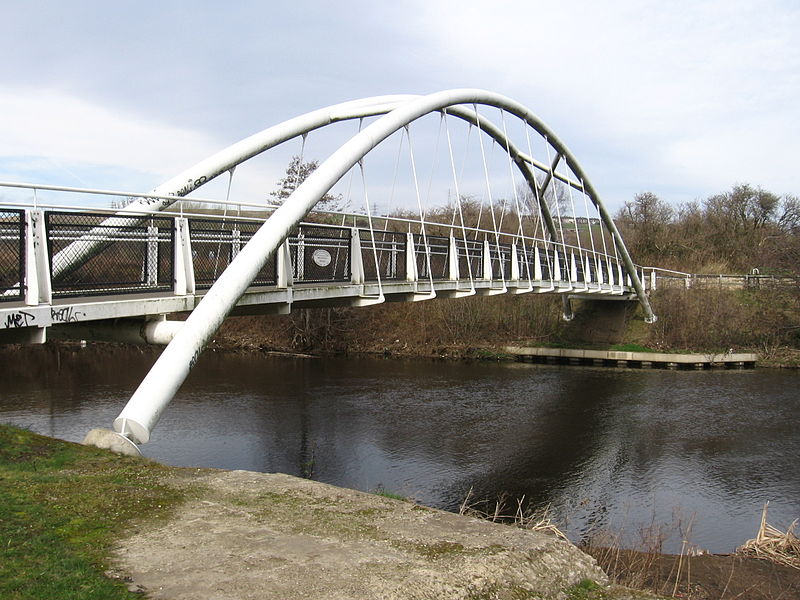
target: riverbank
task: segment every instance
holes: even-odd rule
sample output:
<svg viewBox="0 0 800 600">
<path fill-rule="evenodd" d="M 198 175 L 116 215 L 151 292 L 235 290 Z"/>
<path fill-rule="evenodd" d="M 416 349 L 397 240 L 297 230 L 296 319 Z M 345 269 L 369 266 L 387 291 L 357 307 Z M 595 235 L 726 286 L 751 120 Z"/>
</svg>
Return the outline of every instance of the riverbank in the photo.
<svg viewBox="0 0 800 600">
<path fill-rule="evenodd" d="M 698 290 L 669 289 L 656 292 L 651 299 L 659 319 L 655 324 L 646 324 L 636 304 L 630 303 L 619 327 L 611 329 L 599 325 L 592 311 L 578 305 L 574 322 L 563 322 L 561 298 L 545 295 L 474 297 L 413 303 L 394 303 L 361 308 L 329 308 L 294 310 L 290 315 L 241 316 L 226 320 L 211 346 L 219 350 L 249 350 L 295 352 L 310 354 L 369 354 L 447 358 L 503 358 L 503 346 L 544 346 L 605 351 L 640 348 L 650 352 L 715 354 L 740 353 L 758 353 L 760 367 L 800 368 L 800 297 L 790 290 Z"/>
<path fill-rule="evenodd" d="M 151 598 L 248 598 L 278 596 L 282 598 L 559 598 L 574 599 L 655 598 L 647 592 L 607 585 L 606 575 L 572 545 L 551 535 L 430 509 L 410 502 L 340 488 L 280 474 L 168 467 L 146 459 L 125 457 L 0 425 L 0 594 L 4 598 Z M 696 599 L 737 598 L 797 600 L 800 596 L 800 570 L 745 556 L 667 556 L 597 546 L 586 549 L 615 580 L 670 596 Z"/>
<path fill-rule="evenodd" d="M 607 578 L 591 559 L 569 543 L 554 536 L 427 508 L 410 502 L 345 489 L 280 474 L 167 467 L 145 459 L 122 456 L 0 425 L 0 595 L 4 598 L 131 598 L 142 592 L 153 599 L 278 597 L 285 598 L 644 598 L 650 596 L 606 586 Z"/>
</svg>

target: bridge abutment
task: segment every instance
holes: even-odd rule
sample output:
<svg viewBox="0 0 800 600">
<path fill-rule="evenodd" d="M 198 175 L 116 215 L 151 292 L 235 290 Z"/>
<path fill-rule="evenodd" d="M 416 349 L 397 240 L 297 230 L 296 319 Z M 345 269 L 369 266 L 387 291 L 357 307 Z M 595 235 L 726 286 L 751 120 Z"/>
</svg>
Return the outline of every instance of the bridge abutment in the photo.
<svg viewBox="0 0 800 600">
<path fill-rule="evenodd" d="M 638 300 L 625 300 L 573 298 L 564 296 L 564 318 L 570 323 L 565 327 L 563 336 L 566 341 L 588 344 L 614 344 L 624 342 L 629 329 L 630 322 L 639 306 Z"/>
</svg>

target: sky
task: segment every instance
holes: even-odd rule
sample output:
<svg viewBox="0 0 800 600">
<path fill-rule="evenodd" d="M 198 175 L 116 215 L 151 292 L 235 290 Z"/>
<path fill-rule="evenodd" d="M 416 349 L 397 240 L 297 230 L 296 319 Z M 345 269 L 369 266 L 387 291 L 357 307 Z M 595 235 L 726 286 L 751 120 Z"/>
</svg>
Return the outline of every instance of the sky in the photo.
<svg viewBox="0 0 800 600">
<path fill-rule="evenodd" d="M 452 88 L 481 88 L 507 95 L 534 111 L 572 151 L 612 212 L 639 192 L 651 191 L 672 204 L 706 197 L 746 182 L 780 194 L 800 195 L 800 170 L 794 165 L 800 154 L 800 5 L 794 0 L 608 1 L 457 1 L 336 2 L 190 1 L 0 0 L 3 17 L 0 69 L 0 180 L 129 190 L 145 192 L 219 150 L 262 129 L 305 112 L 347 100 L 386 94 L 425 94 Z M 261 164 L 236 188 L 242 196 L 266 195 L 274 186 L 295 146 L 284 155 Z"/>
</svg>

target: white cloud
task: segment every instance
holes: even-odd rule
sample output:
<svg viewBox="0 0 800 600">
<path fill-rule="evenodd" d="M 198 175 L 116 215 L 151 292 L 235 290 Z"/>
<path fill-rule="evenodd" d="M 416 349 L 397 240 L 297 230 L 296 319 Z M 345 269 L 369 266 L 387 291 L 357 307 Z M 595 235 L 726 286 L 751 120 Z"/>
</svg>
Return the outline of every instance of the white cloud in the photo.
<svg viewBox="0 0 800 600">
<path fill-rule="evenodd" d="M 185 26 L 183 12 L 136 6 L 136 19 L 118 19 L 116 5 L 94 3 L 102 29 L 67 10 L 49 19 L 22 4 L 9 14 L 27 16 L 2 41 L 10 58 L 1 68 L 4 86 L 0 91 L 0 177 L 24 179 L 37 172 L 52 181 L 55 173 L 67 179 L 57 183 L 99 185 L 98 174 L 103 173 L 110 185 L 149 189 L 227 145 L 277 121 L 331 103 L 365 95 L 396 92 L 423 93 L 451 87 L 484 87 L 516 98 L 540 115 L 574 152 L 611 205 L 630 198 L 631 190 L 663 190 L 667 198 L 699 197 L 745 180 L 780 193 L 800 191 L 800 178 L 790 161 L 800 153 L 800 117 L 795 99 L 800 95 L 800 47 L 795 42 L 800 16 L 792 1 L 700 0 L 681 4 L 639 0 L 549 2 L 497 0 L 490 5 L 472 0 L 392 4 L 354 2 L 309 16 L 302 8 L 267 9 L 254 3 L 222 9 L 209 5 L 192 12 L 192 27 Z M 270 190 L 285 168 L 286 156 L 237 170 L 233 188 L 257 197 Z M 28 21 L 41 23 L 43 33 L 31 53 L 14 53 Z M 265 36 L 262 23 L 267 16 L 289 24 Z M 173 34 L 138 36 L 144 22 Z M 117 56 L 118 40 L 131 40 L 130 52 Z M 309 155 L 322 160 L 330 152 L 309 150 Z M 41 81 L 49 82 L 49 88 L 34 87 Z"/>
<path fill-rule="evenodd" d="M 582 1 L 556 3 L 497 1 L 488 14 L 483 3 L 446 1 L 420 4 L 421 26 L 428 27 L 444 61 L 470 66 L 488 85 L 517 97 L 545 119 L 581 159 L 581 149 L 596 155 L 604 143 L 616 152 L 627 147 L 628 170 L 651 174 L 658 184 L 682 183 L 703 193 L 713 187 L 726 187 L 745 177 L 768 188 L 779 184 L 781 192 L 798 191 L 800 181 L 787 158 L 800 155 L 800 116 L 796 99 L 800 94 L 800 48 L 796 41 L 800 12 L 792 3 L 709 0 L 681 4 L 627 0 L 605 3 Z M 591 176 L 593 165 L 585 165 Z"/>
<path fill-rule="evenodd" d="M 109 106 L 102 105 L 55 90 L 22 88 L 11 91 L 0 91 L 0 112 L 4 117 L 0 122 L 0 178 L 17 182 L 43 183 L 134 192 L 146 192 L 238 140 L 217 141 L 204 133 L 174 126 Z M 254 168 L 237 168 L 230 198 L 250 202 L 263 200 L 289 162 L 282 156 L 274 161 L 259 159 Z M 196 196 L 221 199 L 227 196 L 228 177 L 221 177 L 197 191 Z"/>
<path fill-rule="evenodd" d="M 0 157 L 7 157 L 14 160 L 4 162 L 4 169 L 8 177 L 11 166 L 26 172 L 35 171 L 45 166 L 61 168 L 68 175 L 74 170 L 83 170 L 88 167 L 101 168 L 115 168 L 139 172 L 152 178 L 152 186 L 220 149 L 221 145 L 204 134 L 149 120 L 54 90 L 21 88 L 0 91 L 0 112 L 5 116 L 0 122 Z"/>
</svg>

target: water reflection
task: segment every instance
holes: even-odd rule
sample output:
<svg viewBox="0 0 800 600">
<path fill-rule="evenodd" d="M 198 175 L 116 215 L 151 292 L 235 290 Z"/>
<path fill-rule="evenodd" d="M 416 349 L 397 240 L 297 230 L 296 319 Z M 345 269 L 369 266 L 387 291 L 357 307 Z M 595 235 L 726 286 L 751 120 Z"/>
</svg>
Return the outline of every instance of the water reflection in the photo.
<svg viewBox="0 0 800 600">
<path fill-rule="evenodd" d="M 162 418 L 144 453 L 169 464 L 308 474 L 323 482 L 366 490 L 381 486 L 438 507 L 455 508 L 472 488 L 475 497 L 524 496 L 537 505 L 553 504 L 573 539 L 585 536 L 593 526 L 626 526 L 634 536 L 639 527 L 652 521 L 672 521 L 677 510 L 685 524 L 696 514 L 693 541 L 714 551 L 730 551 L 756 530 L 761 503 L 771 499 L 771 521 L 784 525 L 800 514 L 800 470 L 795 466 L 800 444 L 797 434 L 797 374 L 776 372 L 677 372 L 555 367 L 515 364 L 459 363 L 354 358 L 297 360 L 254 356 L 222 356 L 207 352 Z M 14 358 L 4 357 L 4 376 L 0 384 L 0 420 L 28 426 L 48 435 L 79 441 L 90 427 L 110 424 L 156 357 L 152 354 L 92 347 L 67 351 L 41 347 Z"/>
</svg>

